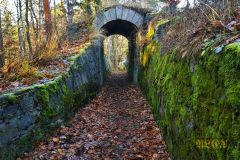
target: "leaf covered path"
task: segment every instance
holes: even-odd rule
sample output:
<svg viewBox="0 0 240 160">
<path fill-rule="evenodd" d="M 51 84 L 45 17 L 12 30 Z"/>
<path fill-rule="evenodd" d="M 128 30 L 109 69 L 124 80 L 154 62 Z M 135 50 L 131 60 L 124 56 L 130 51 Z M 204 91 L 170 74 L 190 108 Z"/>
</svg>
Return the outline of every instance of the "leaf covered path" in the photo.
<svg viewBox="0 0 240 160">
<path fill-rule="evenodd" d="M 26 155 L 29 159 L 53 159 L 82 160 L 101 160 L 99 159 L 108 160 L 128 159 L 137 160 L 145 159 L 156 160 L 168 160 L 165 144 L 160 134 L 160 130 L 154 125 L 154 122 L 150 107 L 142 95 L 139 89 L 135 86 L 126 81 L 126 74 L 114 74 L 109 79 L 102 89 L 98 96 L 94 100 L 78 113 L 75 116 L 67 125 L 63 126 L 51 137 L 45 142 L 40 143 L 32 152 Z"/>
</svg>

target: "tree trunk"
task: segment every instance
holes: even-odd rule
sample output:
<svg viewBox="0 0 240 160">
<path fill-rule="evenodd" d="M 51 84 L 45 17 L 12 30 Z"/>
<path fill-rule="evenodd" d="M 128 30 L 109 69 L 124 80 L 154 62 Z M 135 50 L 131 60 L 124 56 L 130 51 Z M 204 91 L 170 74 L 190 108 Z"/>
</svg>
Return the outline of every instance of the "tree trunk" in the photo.
<svg viewBox="0 0 240 160">
<path fill-rule="evenodd" d="M 21 24 L 22 20 L 22 13 L 21 4 L 21 0 L 17 0 L 17 5 L 16 3 L 17 11 L 17 23 L 18 33 L 19 47 L 20 51 L 20 55 L 19 55 L 21 59 L 23 59 L 25 50 L 23 37 L 22 30 L 22 24 L 21 26 L 22 22 Z"/>
<path fill-rule="evenodd" d="M 68 25 L 73 23 L 73 7 L 72 0 L 67 0 L 67 13 Z"/>
<path fill-rule="evenodd" d="M 39 25 L 38 31 L 39 35 L 38 36 L 39 38 L 39 42 L 40 44 L 45 43 L 47 38 L 46 39 L 46 34 L 43 34 L 44 22 L 45 22 L 44 19 L 44 13 L 43 4 L 43 0 L 39 0 L 39 4 L 38 4 L 39 10 L 38 17 L 39 15 L 39 20 L 38 27 Z"/>
<path fill-rule="evenodd" d="M 176 11 L 177 7 L 177 3 L 175 1 L 171 1 L 170 0 L 169 5 L 170 14 L 172 14 Z"/>
<path fill-rule="evenodd" d="M 47 37 L 47 41 L 50 41 L 52 37 L 53 29 L 51 17 L 50 5 L 49 0 L 43 0 L 44 15 L 45 17 L 45 33 Z"/>
<path fill-rule="evenodd" d="M 28 44 L 29 52 L 29 56 L 28 54 L 29 60 L 32 60 L 33 57 L 32 46 L 30 34 L 30 25 L 28 17 L 29 9 L 29 0 L 26 0 L 26 11 L 25 15 L 26 25 L 26 36 Z"/>
<path fill-rule="evenodd" d="M 31 20 L 33 25 L 34 35 L 35 47 L 35 51 L 39 46 L 38 42 L 39 32 L 38 34 L 39 30 L 39 23 L 36 15 L 34 11 L 33 6 L 32 0 L 30 0 L 30 10 L 31 14 L 30 12 L 31 16 Z"/>
<path fill-rule="evenodd" d="M 57 25 L 56 22 L 57 24 L 56 17 L 56 0 L 54 0 L 54 28 L 56 33 L 57 31 Z"/>
<path fill-rule="evenodd" d="M 2 24 L 1 13 L 1 9 L 0 12 L 0 67 L 1 69 L 4 65 L 4 58 L 3 45 L 3 41 L 2 28 Z"/>
</svg>

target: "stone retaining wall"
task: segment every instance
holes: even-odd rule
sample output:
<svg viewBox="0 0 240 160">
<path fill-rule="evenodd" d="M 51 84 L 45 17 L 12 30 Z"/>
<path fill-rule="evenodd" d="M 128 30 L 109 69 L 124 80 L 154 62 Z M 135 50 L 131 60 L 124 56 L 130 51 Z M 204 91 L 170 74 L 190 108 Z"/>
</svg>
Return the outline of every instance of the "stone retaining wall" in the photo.
<svg viewBox="0 0 240 160">
<path fill-rule="evenodd" d="M 196 51 L 193 47 L 184 57 L 181 50 L 177 47 L 170 52 L 166 53 L 161 50 L 164 44 L 159 37 L 166 28 L 165 23 L 160 24 L 164 24 L 164 28 L 158 28 L 154 30 L 155 34 L 142 49 L 141 62 L 139 72 L 139 85 L 148 101 L 151 105 L 155 120 L 161 129 L 161 132 L 166 143 L 171 159 L 191 160 L 195 159 L 236 160 L 240 159 L 240 106 L 240 60 L 240 43 L 237 42 L 226 45 L 222 44 L 221 52 L 216 52 L 219 47 L 215 48 L 215 46 L 211 45 L 204 49 Z M 206 45 L 208 42 L 203 41 L 201 45 Z"/>
<path fill-rule="evenodd" d="M 60 126 L 64 121 L 73 115 L 73 113 L 91 99 L 97 92 L 102 82 L 102 75 L 100 70 L 99 51 L 99 47 L 95 44 L 91 44 L 80 54 L 71 58 L 72 62 L 71 66 L 65 74 L 56 78 L 56 79 L 45 84 L 40 84 L 11 93 L 0 96 L 0 159 L 15 159 L 16 156 L 22 154 L 31 148 L 33 143 L 40 140 L 44 140 L 46 134 Z"/>
</svg>

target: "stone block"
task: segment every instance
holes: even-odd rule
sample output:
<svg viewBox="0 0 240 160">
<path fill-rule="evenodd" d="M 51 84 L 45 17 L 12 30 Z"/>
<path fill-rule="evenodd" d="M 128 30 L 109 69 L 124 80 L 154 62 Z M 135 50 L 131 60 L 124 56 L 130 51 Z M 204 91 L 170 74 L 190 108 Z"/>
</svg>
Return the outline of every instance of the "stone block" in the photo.
<svg viewBox="0 0 240 160">
<path fill-rule="evenodd" d="M 2 113 L 3 119 L 9 119 L 16 116 L 18 113 L 20 109 L 18 105 L 19 104 L 14 104 L 7 106 L 3 108 L 2 109 Z"/>
<path fill-rule="evenodd" d="M 143 18 L 140 14 L 136 13 L 132 21 L 137 27 L 140 27 L 143 23 Z"/>
<path fill-rule="evenodd" d="M 117 19 L 116 10 L 115 8 L 111 8 L 110 10 L 109 8 L 110 18 L 111 16 L 110 21 L 116 20 Z"/>
<path fill-rule="evenodd" d="M 94 22 L 95 26 L 99 29 L 104 25 L 106 17 L 105 17 L 104 13 L 102 13 L 98 15 Z"/>
<path fill-rule="evenodd" d="M 84 84 L 88 83 L 87 73 L 86 75 L 86 73 L 82 73 L 81 75 L 82 83 Z"/>
<path fill-rule="evenodd" d="M 116 19 L 122 19 L 123 9 L 123 7 L 121 6 L 116 6 Z"/>
<path fill-rule="evenodd" d="M 105 17 L 103 21 L 104 25 L 105 24 L 111 21 L 112 20 L 111 16 L 111 12 L 109 10 L 105 12 L 104 13 Z"/>
<path fill-rule="evenodd" d="M 35 124 L 35 118 L 34 118 L 30 115 L 21 115 L 23 116 L 19 118 L 17 122 L 17 126 L 19 131 L 23 130 L 27 130 L 34 122 Z"/>
<path fill-rule="evenodd" d="M 135 11 L 131 10 L 130 10 L 128 14 L 127 22 L 128 21 L 133 23 L 133 19 L 136 13 Z"/>
<path fill-rule="evenodd" d="M 138 28 L 142 27 L 142 26 L 144 22 L 144 18 L 142 17 L 140 18 L 139 18 L 137 22 L 135 24 Z"/>
<path fill-rule="evenodd" d="M 34 99 L 34 93 L 32 92 L 26 92 L 28 93 L 24 93 L 19 103 L 21 109 L 24 110 L 29 110 L 33 109 L 35 105 L 34 102 L 35 104 Z"/>
<path fill-rule="evenodd" d="M 73 85 L 72 76 L 70 76 L 66 78 L 65 82 L 68 89 L 73 89 Z"/>
<path fill-rule="evenodd" d="M 18 130 L 17 124 L 18 120 L 17 118 L 14 118 L 3 124 L 0 124 L 0 130 L 1 134 L 0 139 L 0 146 L 8 143 L 11 141 L 12 141 L 20 135 L 19 131 Z"/>
<path fill-rule="evenodd" d="M 82 84 L 81 75 L 80 73 L 75 73 L 74 78 L 74 87 L 75 89 L 79 89 Z"/>
<path fill-rule="evenodd" d="M 122 20 L 127 20 L 128 18 L 128 14 L 130 10 L 126 8 L 125 9 L 124 7 L 122 12 L 123 12 L 122 16 Z"/>
</svg>

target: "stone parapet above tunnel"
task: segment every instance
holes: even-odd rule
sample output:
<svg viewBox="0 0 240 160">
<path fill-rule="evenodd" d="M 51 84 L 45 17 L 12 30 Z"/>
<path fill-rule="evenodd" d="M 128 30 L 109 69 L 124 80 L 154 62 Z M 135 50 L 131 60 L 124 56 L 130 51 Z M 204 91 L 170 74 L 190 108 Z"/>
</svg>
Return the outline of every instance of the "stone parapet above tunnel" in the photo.
<svg viewBox="0 0 240 160">
<path fill-rule="evenodd" d="M 102 29 L 103 27 L 103 26 L 112 21 L 120 20 L 129 22 L 133 24 L 138 28 L 142 28 L 141 27 L 144 23 L 144 14 L 146 13 L 142 13 L 134 9 L 130 8 L 120 5 L 116 6 L 114 6 L 102 12 L 97 15 L 94 21 L 94 24 L 98 30 Z"/>
</svg>

